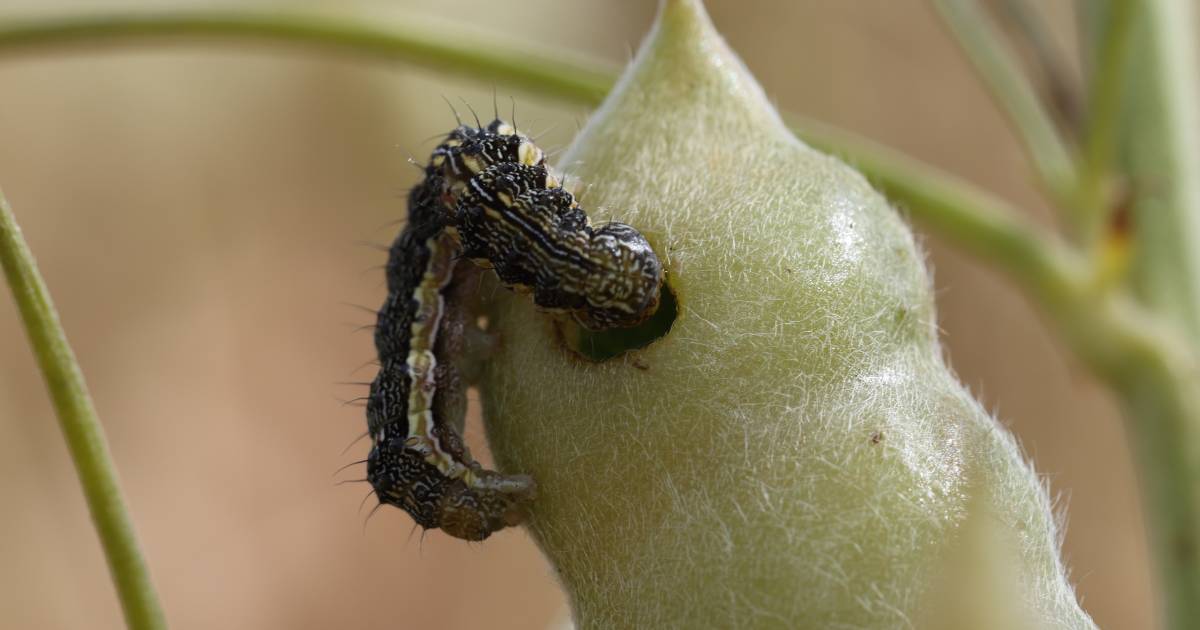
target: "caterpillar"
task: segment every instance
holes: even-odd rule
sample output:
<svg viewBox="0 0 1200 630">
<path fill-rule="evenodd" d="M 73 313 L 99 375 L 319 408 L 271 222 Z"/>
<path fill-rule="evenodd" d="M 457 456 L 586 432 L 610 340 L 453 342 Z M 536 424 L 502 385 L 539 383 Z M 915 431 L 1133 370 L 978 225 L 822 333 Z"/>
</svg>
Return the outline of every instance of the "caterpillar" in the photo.
<svg viewBox="0 0 1200 630">
<path fill-rule="evenodd" d="M 571 313 L 580 324 L 594 331 L 638 325 L 656 311 L 662 282 L 662 266 L 644 236 L 629 225 L 613 222 L 592 228 L 586 214 L 546 165 L 544 153 L 523 134 L 499 118 L 483 129 L 459 125 L 434 152 L 429 167 L 432 175 L 444 177 L 450 230 L 460 240 L 466 257 L 493 269 L 504 284 L 532 292 L 534 303 L 544 311 Z"/>
<path fill-rule="evenodd" d="M 483 540 L 499 529 L 522 522 L 525 506 L 536 495 L 536 484 L 528 475 L 507 475 L 485 469 L 471 457 L 461 438 L 466 406 L 464 393 L 477 372 L 473 359 L 488 342 L 468 316 L 470 279 L 483 268 L 492 268 L 503 284 L 531 294 L 535 305 L 546 311 L 571 314 L 581 325 L 593 330 L 637 325 L 657 309 L 663 268 L 643 234 L 621 222 L 592 227 L 584 211 L 545 164 L 545 154 L 523 134 L 499 118 L 486 127 L 459 125 L 433 150 L 422 181 L 408 195 L 408 221 L 390 247 L 386 271 L 388 295 L 377 314 L 375 341 L 380 367 L 369 392 L 366 415 L 373 446 L 367 460 L 367 478 L 380 502 L 403 508 L 418 525 L 467 540 Z"/>
</svg>

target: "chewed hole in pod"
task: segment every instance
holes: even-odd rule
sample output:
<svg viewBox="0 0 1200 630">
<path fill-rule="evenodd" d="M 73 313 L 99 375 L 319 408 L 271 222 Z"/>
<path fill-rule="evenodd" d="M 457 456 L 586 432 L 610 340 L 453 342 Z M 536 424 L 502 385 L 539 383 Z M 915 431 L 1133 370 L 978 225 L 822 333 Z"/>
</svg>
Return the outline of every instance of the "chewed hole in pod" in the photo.
<svg viewBox="0 0 1200 630">
<path fill-rule="evenodd" d="M 573 321 L 558 321 L 556 325 L 566 347 L 579 356 L 590 361 L 599 362 L 618 357 L 630 351 L 646 347 L 666 335 L 670 330 L 678 315 L 678 300 L 667 277 L 662 284 L 659 306 L 653 315 L 638 325 L 627 328 L 615 328 L 602 331 L 592 331 Z"/>
</svg>

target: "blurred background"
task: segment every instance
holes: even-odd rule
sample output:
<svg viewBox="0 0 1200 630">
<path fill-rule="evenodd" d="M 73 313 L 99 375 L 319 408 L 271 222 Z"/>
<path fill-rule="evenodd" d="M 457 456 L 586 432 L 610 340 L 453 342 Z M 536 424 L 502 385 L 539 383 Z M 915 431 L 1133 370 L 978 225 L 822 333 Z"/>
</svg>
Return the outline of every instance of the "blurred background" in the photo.
<svg viewBox="0 0 1200 630">
<path fill-rule="evenodd" d="M 382 254 L 361 242 L 388 243 L 404 213 L 403 195 L 418 174 L 405 160 L 424 157 L 454 121 L 442 96 L 490 111 L 493 85 L 446 80 L 418 68 L 284 46 L 193 41 L 61 50 L 0 57 L 0 179 L 53 294 L 96 401 L 170 622 L 177 628 L 544 628 L 564 618 L 566 605 L 548 566 L 524 531 L 507 530 L 480 546 L 417 531 L 399 510 L 381 510 L 364 525 L 366 484 L 336 482 L 361 477 L 361 467 L 335 470 L 366 455 L 365 440 L 346 448 L 364 428 L 363 409 L 340 403 L 366 393 L 337 381 L 370 381 L 372 349 L 368 314 L 347 303 L 375 308 L 382 298 Z M 1154 620 L 1138 499 L 1119 416 L 1110 397 L 1091 380 L 1009 282 L 936 239 L 922 236 L 935 279 L 946 353 L 963 382 L 1016 434 L 1068 517 L 1063 552 L 1083 605 L 1103 629 L 1146 629 Z M 781 108 L 840 125 L 919 157 L 1013 200 L 1041 222 L 1052 224 L 1014 137 L 924 1 L 707 0 L 713 20 Z M 121 617 L 73 470 L 11 300 L 6 291 L 0 302 L 0 498 L 0 628 L 120 628 Z M 498 3 L 481 0 L 395 0 L 384 3 L 327 3 L 322 7 L 398 21 L 409 15 L 440 19 L 621 65 L 650 26 L 656 3 L 645 0 L 546 0 Z M 520 121 L 552 149 L 569 143 L 588 111 L 513 92 Z M 3 0 L 0 19 L 112 7 L 165 10 L 207 3 Z M 1069 1 L 1041 4 L 1065 51 L 1076 46 Z M 477 417 L 466 431 L 476 453 L 484 449 Z M 507 103 L 510 88 L 496 84 L 500 100 Z M 297 4 L 258 2 L 264 9 Z"/>
</svg>

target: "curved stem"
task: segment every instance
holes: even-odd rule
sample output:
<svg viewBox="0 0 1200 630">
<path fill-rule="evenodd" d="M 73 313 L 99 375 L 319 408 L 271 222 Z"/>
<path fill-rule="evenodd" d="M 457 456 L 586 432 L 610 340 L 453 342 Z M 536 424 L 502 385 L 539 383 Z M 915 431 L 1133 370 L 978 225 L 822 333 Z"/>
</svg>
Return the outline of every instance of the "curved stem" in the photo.
<svg viewBox="0 0 1200 630">
<path fill-rule="evenodd" d="M 1013 53 L 1005 47 L 992 25 L 982 13 L 975 0 L 934 0 L 934 4 L 945 23 L 984 80 L 993 97 L 1009 117 L 1026 148 L 1046 189 L 1057 199 L 1063 198 L 1073 187 L 1075 174 L 1070 152 L 1047 111 L 1041 104 L 1033 87 L 1021 71 Z"/>
<path fill-rule="evenodd" d="M 1105 27 L 1089 32 L 1097 60 L 1093 65 L 1101 73 L 1115 36 L 1130 37 L 1129 72 L 1114 79 L 1097 76 L 1093 80 L 1119 82 L 1107 89 L 1120 92 L 1124 107 L 1112 128 L 1119 167 L 1131 178 L 1133 194 L 1131 208 L 1132 242 L 1128 284 L 1143 306 L 1171 326 L 1179 353 L 1190 353 L 1192 360 L 1158 364 L 1130 359 L 1128 371 L 1113 383 L 1128 411 L 1131 435 L 1142 475 L 1151 551 L 1160 581 L 1168 629 L 1193 628 L 1200 617 L 1200 399 L 1200 359 L 1200 235 L 1200 72 L 1197 67 L 1197 41 L 1195 3 L 1175 0 L 1146 0 L 1129 9 L 1130 0 L 1096 1 L 1079 5 Z M 1132 12 L 1131 34 L 1121 34 L 1115 21 L 1121 12 Z"/>
<path fill-rule="evenodd" d="M 119 487 L 117 475 L 101 426 L 77 362 L 67 341 L 47 289 L 37 270 L 34 258 L 23 238 L 10 208 L 0 192 L 0 261 L 46 383 L 79 478 L 116 587 L 128 627 L 141 630 L 166 629 L 166 623 Z"/>
<path fill-rule="evenodd" d="M 600 102 L 613 82 L 616 71 L 573 59 L 564 53 L 546 54 L 544 47 L 536 51 L 519 43 L 476 32 L 449 32 L 446 26 L 424 26 L 394 22 L 383 25 L 365 20 L 307 12 L 258 13 L 239 10 L 216 10 L 191 12 L 114 14 L 8 21 L 0 21 L 0 55 L 73 44 L 91 44 L 186 38 L 218 38 L 290 43 L 334 49 L 387 60 L 400 60 L 453 74 L 498 82 L 544 95 L 593 104 Z"/>
</svg>

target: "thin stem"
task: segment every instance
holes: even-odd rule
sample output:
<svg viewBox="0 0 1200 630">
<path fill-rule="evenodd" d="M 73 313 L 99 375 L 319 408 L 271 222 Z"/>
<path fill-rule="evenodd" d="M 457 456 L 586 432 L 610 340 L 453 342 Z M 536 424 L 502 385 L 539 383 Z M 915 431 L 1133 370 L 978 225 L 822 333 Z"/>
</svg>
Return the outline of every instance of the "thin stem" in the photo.
<svg viewBox="0 0 1200 630">
<path fill-rule="evenodd" d="M 1094 246 L 1101 235 L 1112 209 L 1106 198 L 1109 192 L 1107 186 L 1116 154 L 1121 105 L 1126 86 L 1133 27 L 1137 3 L 1133 0 L 1112 0 L 1098 42 L 1099 48 L 1096 63 L 1089 76 L 1089 93 L 1083 158 L 1080 167 L 1076 224 L 1079 240 L 1087 246 Z"/>
<path fill-rule="evenodd" d="M 1195 3 L 1172 0 L 1147 0 L 1140 3 L 1141 13 L 1130 63 L 1139 70 L 1130 74 L 1130 82 L 1124 86 L 1131 99 L 1123 114 L 1121 129 L 1122 167 L 1131 177 L 1136 197 L 1132 212 L 1136 255 L 1131 266 L 1132 284 L 1146 303 L 1167 316 L 1189 336 L 1194 347 L 1200 347 L 1200 246 L 1200 126 L 1200 71 L 1196 63 Z"/>
<path fill-rule="evenodd" d="M 186 37 L 198 38 L 215 37 L 270 42 L 283 42 L 331 48 L 387 60 L 400 60 L 444 72 L 491 81 L 549 96 L 598 104 L 611 86 L 616 71 L 571 58 L 563 53 L 548 54 L 543 46 L 536 50 L 520 43 L 476 32 L 451 32 L 443 24 L 436 27 L 394 22 L 386 23 L 307 12 L 258 13 L 236 10 L 75 16 L 0 22 L 0 55 L 72 44 L 88 44 Z"/>
<path fill-rule="evenodd" d="M 994 98 L 1006 113 L 1024 144 L 1045 187 L 1056 199 L 1061 199 L 1072 189 L 1075 176 L 1071 154 L 1049 114 L 1039 101 L 1035 90 L 1021 71 L 1013 53 L 1005 46 L 1000 37 L 974 0 L 934 0 L 934 4 L 946 25 L 975 66 Z"/>
<path fill-rule="evenodd" d="M 145 563 L 139 549 L 132 521 L 127 511 L 104 435 L 81 372 L 63 331 L 46 286 L 38 273 L 33 256 L 22 236 L 10 207 L 0 192 L 0 262 L 24 323 L 31 344 L 44 377 L 79 478 L 116 587 L 128 627 L 139 630 L 166 629 L 166 623 Z"/>
<path fill-rule="evenodd" d="M 1036 67 L 1042 74 L 1049 103 L 1061 122 L 1069 128 L 1071 135 L 1076 134 L 1080 126 L 1081 104 L 1076 81 L 1066 62 L 1066 57 L 1047 26 L 1046 21 L 1031 4 L 1029 0 L 1004 0 L 1001 5 L 1004 11 L 1002 15 L 1020 33 L 1033 55 Z"/>
</svg>

